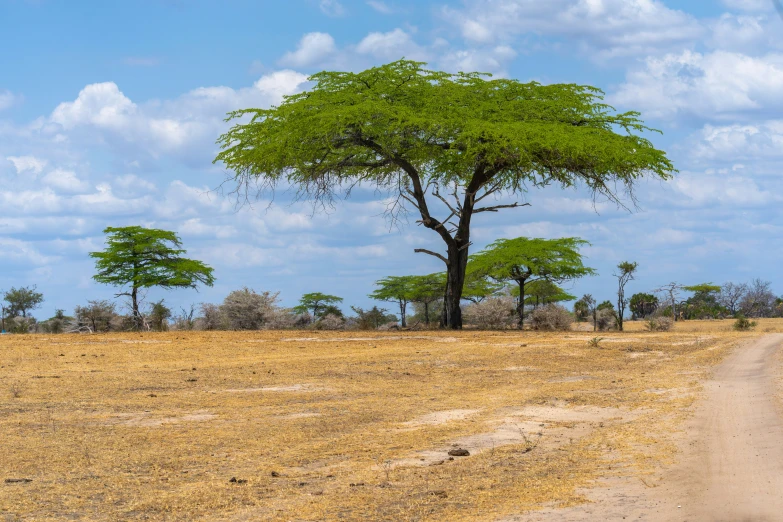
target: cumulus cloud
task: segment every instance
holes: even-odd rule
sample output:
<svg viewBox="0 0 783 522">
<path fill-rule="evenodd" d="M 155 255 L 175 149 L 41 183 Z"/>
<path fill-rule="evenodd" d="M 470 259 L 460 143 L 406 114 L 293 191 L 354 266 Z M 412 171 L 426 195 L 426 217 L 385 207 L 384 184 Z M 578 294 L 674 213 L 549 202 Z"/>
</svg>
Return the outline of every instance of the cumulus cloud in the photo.
<svg viewBox="0 0 783 522">
<path fill-rule="evenodd" d="M 778 160 L 783 159 L 783 120 L 773 120 L 742 124 L 720 125 L 706 125 L 686 142 L 686 146 L 694 160 L 707 161 L 732 162 L 756 162 L 764 160 Z"/>
<path fill-rule="evenodd" d="M 295 67 L 304 67 L 316 64 L 336 51 L 335 41 L 330 34 L 318 32 L 313 32 L 303 36 L 298 45 L 296 50 L 285 54 L 280 61 L 281 64 Z"/>
<path fill-rule="evenodd" d="M 59 192 L 68 193 L 82 193 L 90 190 L 90 185 L 86 182 L 78 178 L 75 172 L 58 168 L 51 171 L 42 178 L 42 182 Z"/>
<path fill-rule="evenodd" d="M 360 54 L 370 55 L 378 59 L 390 61 L 402 58 L 403 56 L 409 59 L 420 60 L 426 59 L 427 53 L 417 44 L 413 40 L 410 34 L 399 28 L 397 28 L 389 32 L 384 33 L 378 32 L 372 32 L 362 39 L 356 47 L 356 51 Z"/>
<path fill-rule="evenodd" d="M 658 0 L 551 0 L 544 2 L 529 0 L 466 0 L 464 9 L 444 7 L 442 11 L 443 16 L 457 26 L 465 39 L 482 44 L 488 44 L 508 41 L 522 34 L 534 34 L 546 37 L 563 37 L 579 44 L 590 56 L 601 59 L 626 56 L 638 56 L 693 44 L 704 32 L 702 25 L 692 16 L 682 11 L 671 9 Z"/>
<path fill-rule="evenodd" d="M 47 164 L 47 160 L 38 158 L 33 156 L 10 156 L 5 158 L 13 164 L 18 174 L 29 172 L 37 175 L 41 173 Z"/>
<path fill-rule="evenodd" d="M 748 207 L 755 207 L 781 201 L 783 198 L 777 192 L 760 187 L 758 181 L 750 177 L 736 175 L 725 169 L 709 170 L 702 173 L 684 173 L 678 176 L 671 182 L 674 188 L 690 203 L 697 206 L 719 205 L 725 208 Z"/>
<path fill-rule="evenodd" d="M 626 80 L 609 99 L 610 103 L 641 110 L 648 116 L 667 118 L 681 117 L 708 120 L 723 120 L 741 118 L 755 113 L 769 116 L 770 112 L 780 112 L 783 107 L 783 97 L 779 96 L 783 89 L 783 55 L 769 55 L 758 58 L 734 52 L 717 51 L 705 54 L 689 51 L 676 54 L 668 54 L 662 58 L 650 57 L 645 61 L 644 66 L 628 73 Z"/>
<path fill-rule="evenodd" d="M 209 165 L 215 148 L 214 139 L 227 128 L 223 120 L 228 111 L 250 107 L 266 107 L 280 102 L 284 95 L 295 93 L 306 80 L 306 75 L 290 70 L 280 70 L 263 76 L 251 87 L 236 89 L 222 86 L 197 88 L 173 100 L 160 101 L 154 100 L 141 104 L 134 103 L 112 82 L 92 84 L 82 89 L 74 101 L 59 103 L 48 120 L 53 127 L 45 128 L 50 134 L 65 132 L 71 137 L 76 131 L 87 132 L 91 143 L 97 132 L 100 139 L 113 146 L 121 148 L 131 145 L 155 158 L 165 154 L 177 155 L 194 164 Z"/>
</svg>

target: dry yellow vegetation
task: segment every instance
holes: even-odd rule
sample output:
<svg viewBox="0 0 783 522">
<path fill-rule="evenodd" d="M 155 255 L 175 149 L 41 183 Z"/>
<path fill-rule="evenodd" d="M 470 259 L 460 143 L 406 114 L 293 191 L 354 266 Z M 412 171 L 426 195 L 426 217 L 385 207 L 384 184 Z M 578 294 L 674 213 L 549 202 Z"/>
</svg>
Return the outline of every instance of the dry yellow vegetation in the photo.
<svg viewBox="0 0 783 522">
<path fill-rule="evenodd" d="M 335 332 L 271 331 L 242 333 L 208 332 L 0 337 L 0 519 L 18 520 L 498 520 L 546 505 L 567 505 L 583 501 L 580 491 L 605 475 L 648 473 L 672 457 L 671 436 L 700 389 L 700 382 L 733 345 L 767 331 L 783 331 L 783 320 L 762 320 L 755 333 L 732 333 L 729 321 L 687 322 L 666 333 L 642 332 L 640 323 L 628 323 L 630 332 L 595 334 L 585 331 L 551 334 L 528 332 Z M 453 449 L 466 449 L 471 455 L 448 457 Z M 597 347 L 589 344 L 594 336 L 602 337 Z"/>
</svg>

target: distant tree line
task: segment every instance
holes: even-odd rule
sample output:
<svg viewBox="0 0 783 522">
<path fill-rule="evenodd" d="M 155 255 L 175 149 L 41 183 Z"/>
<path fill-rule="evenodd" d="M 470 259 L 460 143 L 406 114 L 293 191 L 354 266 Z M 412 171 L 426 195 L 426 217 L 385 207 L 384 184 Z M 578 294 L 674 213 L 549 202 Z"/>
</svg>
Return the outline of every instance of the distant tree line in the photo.
<svg viewBox="0 0 783 522">
<path fill-rule="evenodd" d="M 213 269 L 199 261 L 185 258 L 180 239 L 173 232 L 139 227 L 111 228 L 106 228 L 107 248 L 90 254 L 96 261 L 96 281 L 121 288 L 115 295 L 128 299 L 123 307 L 109 300 L 92 300 L 75 308 L 71 316 L 59 308 L 51 318 L 39 322 L 31 315 L 45 300 L 35 286 L 14 288 L 2 293 L 0 324 L 3 332 L 20 333 L 104 332 L 139 330 L 245 330 L 307 328 L 328 330 L 350 329 L 432 328 L 448 326 L 447 307 L 448 275 L 444 272 L 421 275 L 394 275 L 377 280 L 369 298 L 392 304 L 394 312 L 375 306 L 369 309 L 351 306 L 349 315 L 340 307 L 343 297 L 317 292 L 303 294 L 295 307 L 283 308 L 278 293 L 243 288 L 230 292 L 221 303 L 204 303 L 174 310 L 163 299 L 146 303 L 145 296 L 148 288 L 196 288 L 197 284 L 213 285 Z M 559 285 L 597 273 L 585 265 L 579 249 L 588 243 L 580 238 L 545 239 L 521 237 L 494 241 L 483 250 L 469 256 L 462 291 L 461 315 L 469 326 L 498 329 L 526 327 L 547 330 L 568 329 L 573 321 L 591 323 L 593 330 L 622 329 L 627 309 L 631 320 L 644 320 L 650 330 L 668 329 L 675 320 L 735 318 L 783 317 L 783 299 L 773 294 L 770 282 L 756 279 L 746 283 L 704 283 L 688 286 L 673 282 L 648 292 L 638 292 L 626 298 L 626 287 L 635 279 L 638 263 L 629 261 L 619 262 L 613 275 L 617 278 L 616 300 L 598 301 L 589 293 L 578 299 Z M 568 301 L 575 301 L 571 312 L 559 304 Z"/>
</svg>

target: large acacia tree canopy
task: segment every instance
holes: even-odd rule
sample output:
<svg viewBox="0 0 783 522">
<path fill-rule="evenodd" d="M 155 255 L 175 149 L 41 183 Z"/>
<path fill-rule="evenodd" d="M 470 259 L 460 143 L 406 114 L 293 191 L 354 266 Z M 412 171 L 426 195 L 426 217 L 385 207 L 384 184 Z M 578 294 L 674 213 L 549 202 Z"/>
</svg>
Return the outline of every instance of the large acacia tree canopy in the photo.
<svg viewBox="0 0 783 522">
<path fill-rule="evenodd" d="M 455 183 L 470 193 L 489 185 L 501 190 L 520 191 L 528 184 L 539 185 L 555 182 L 570 187 L 581 181 L 596 192 L 616 200 L 615 183 L 630 189 L 636 179 L 648 173 L 667 180 L 675 171 L 671 162 L 641 134 L 648 130 L 636 112 L 617 113 L 602 101 L 603 92 L 594 87 L 571 84 L 542 85 L 536 82 L 524 83 L 510 79 L 488 79 L 486 74 L 432 72 L 419 62 L 402 60 L 358 73 L 344 72 L 322 72 L 309 77 L 314 86 L 306 92 L 286 97 L 282 105 L 268 109 L 245 109 L 230 113 L 228 120 L 249 116 L 218 139 L 222 149 L 214 161 L 222 161 L 242 185 L 255 179 L 264 187 L 274 187 L 281 179 L 298 186 L 306 195 L 328 199 L 338 190 L 362 182 L 391 189 Z"/>
</svg>

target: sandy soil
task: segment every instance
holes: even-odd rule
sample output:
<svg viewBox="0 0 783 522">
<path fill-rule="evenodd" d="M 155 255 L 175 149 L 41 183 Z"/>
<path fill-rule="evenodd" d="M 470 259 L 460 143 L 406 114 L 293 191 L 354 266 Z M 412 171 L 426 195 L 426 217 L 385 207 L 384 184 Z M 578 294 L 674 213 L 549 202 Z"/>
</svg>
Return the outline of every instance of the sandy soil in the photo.
<svg viewBox="0 0 783 522">
<path fill-rule="evenodd" d="M 783 344 L 783 334 L 774 334 L 737 348 L 715 371 L 712 379 L 705 384 L 705 397 L 697 406 L 695 414 L 686 427 L 680 441 L 682 453 L 679 463 L 664 472 L 658 482 L 645 481 L 641 483 L 615 479 L 607 482 L 606 487 L 590 491 L 588 495 L 593 503 L 562 510 L 555 509 L 502 519 L 506 521 L 540 521 L 547 520 L 570 521 L 602 520 L 677 521 L 783 521 L 783 418 L 777 398 L 776 382 L 780 369 L 776 367 L 776 353 Z"/>
</svg>

